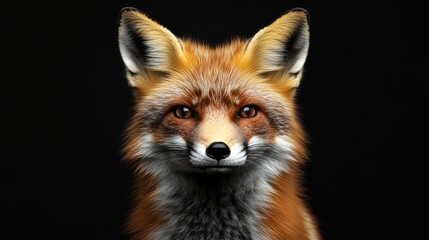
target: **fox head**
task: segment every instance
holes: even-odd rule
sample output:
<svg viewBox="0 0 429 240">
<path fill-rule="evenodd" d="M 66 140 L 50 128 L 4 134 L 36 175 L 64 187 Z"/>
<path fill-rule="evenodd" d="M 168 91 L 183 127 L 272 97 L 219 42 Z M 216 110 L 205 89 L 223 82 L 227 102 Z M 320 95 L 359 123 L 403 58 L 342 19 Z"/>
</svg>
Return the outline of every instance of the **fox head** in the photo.
<svg viewBox="0 0 429 240">
<path fill-rule="evenodd" d="M 290 10 L 271 24 L 257 32 L 251 39 L 245 40 L 238 39 L 214 48 L 186 39 L 181 39 L 136 9 L 126 8 L 121 13 L 119 28 L 119 49 L 126 68 L 126 76 L 130 86 L 135 89 L 135 112 L 127 132 L 127 138 L 125 150 L 126 158 L 135 162 L 140 170 L 156 175 L 162 174 L 168 176 L 175 173 L 230 174 L 237 172 L 247 173 L 259 169 L 275 174 L 302 160 L 305 154 L 304 145 L 304 135 L 296 114 L 294 99 L 295 90 L 299 85 L 309 46 L 309 29 L 307 12 L 302 9 Z"/>
</svg>

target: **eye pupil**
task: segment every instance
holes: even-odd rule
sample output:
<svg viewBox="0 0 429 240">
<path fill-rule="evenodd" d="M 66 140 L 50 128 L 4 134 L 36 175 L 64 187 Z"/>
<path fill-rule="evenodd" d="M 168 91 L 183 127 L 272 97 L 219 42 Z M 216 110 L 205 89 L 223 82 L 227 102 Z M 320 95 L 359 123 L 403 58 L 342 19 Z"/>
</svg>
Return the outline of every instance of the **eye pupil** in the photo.
<svg viewBox="0 0 429 240">
<path fill-rule="evenodd" d="M 240 111 L 239 116 L 245 118 L 251 118 L 256 116 L 258 112 L 256 108 L 253 106 L 247 106 L 243 107 Z"/>
<path fill-rule="evenodd" d="M 181 107 L 177 107 L 174 111 L 174 115 L 178 118 L 183 119 L 187 119 L 192 117 L 192 113 L 191 109 L 187 108 L 189 107 L 179 106 Z"/>
</svg>

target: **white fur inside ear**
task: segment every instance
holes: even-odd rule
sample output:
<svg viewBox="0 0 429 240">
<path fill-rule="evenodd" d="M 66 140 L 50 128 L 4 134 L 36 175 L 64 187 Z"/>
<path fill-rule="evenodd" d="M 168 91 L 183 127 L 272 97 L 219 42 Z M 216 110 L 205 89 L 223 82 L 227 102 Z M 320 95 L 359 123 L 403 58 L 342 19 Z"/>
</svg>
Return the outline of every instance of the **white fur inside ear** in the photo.
<svg viewBox="0 0 429 240">
<path fill-rule="evenodd" d="M 307 57 L 308 53 L 308 47 L 307 47 L 301 51 L 295 60 L 289 71 L 292 73 L 297 73 L 302 70 L 303 67 Z"/>
<path fill-rule="evenodd" d="M 139 70 L 138 66 L 134 60 L 131 56 L 132 56 L 127 47 L 124 39 L 120 39 L 119 44 L 120 53 L 123 61 L 126 66 L 131 72 L 135 73 L 139 72 Z"/>
</svg>

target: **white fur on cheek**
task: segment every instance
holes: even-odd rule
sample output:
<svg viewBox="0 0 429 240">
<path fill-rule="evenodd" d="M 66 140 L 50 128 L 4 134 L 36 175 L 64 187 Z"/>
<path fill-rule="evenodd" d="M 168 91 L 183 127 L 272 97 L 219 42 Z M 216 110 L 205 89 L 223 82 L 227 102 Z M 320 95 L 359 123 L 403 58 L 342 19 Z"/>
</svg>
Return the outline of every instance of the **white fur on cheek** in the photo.
<svg viewBox="0 0 429 240">
<path fill-rule="evenodd" d="M 289 137 L 283 136 L 278 136 L 275 138 L 275 142 L 276 144 L 282 152 L 286 153 L 285 158 L 286 156 L 286 160 L 292 161 L 296 161 L 296 159 L 292 156 L 293 150 L 294 152 L 294 147 L 293 145 L 288 138 Z"/>
<path fill-rule="evenodd" d="M 186 141 L 180 136 L 174 136 L 166 138 L 159 142 L 153 142 L 153 134 L 146 134 L 141 137 L 139 142 L 138 147 L 137 157 L 141 159 L 142 163 L 138 166 L 138 171 L 146 171 L 155 175 L 168 175 L 175 167 L 183 165 L 184 160 L 188 161 L 187 146 Z"/>
<path fill-rule="evenodd" d="M 139 157 L 143 158 L 150 157 L 151 153 L 152 143 L 153 138 L 152 134 L 147 134 L 143 136 L 142 136 L 139 142 L 138 147 L 139 151 L 138 152 Z"/>
<path fill-rule="evenodd" d="M 172 148 L 176 148 L 177 149 L 182 150 L 186 149 L 186 142 L 184 138 L 180 136 L 174 136 L 169 138 L 165 141 L 168 143 L 170 143 Z"/>
<path fill-rule="evenodd" d="M 253 156 L 252 161 L 263 166 L 262 169 L 266 175 L 272 177 L 277 176 L 281 172 L 287 171 L 289 161 L 294 161 L 293 152 L 293 144 L 289 140 L 287 136 L 276 136 L 274 143 L 267 142 L 265 139 L 259 136 L 253 136 L 249 141 L 248 145 L 249 155 Z M 268 152 L 267 149 L 271 149 Z"/>
<path fill-rule="evenodd" d="M 258 145 L 265 144 L 265 140 L 261 137 L 257 136 L 254 136 L 249 140 L 248 145 L 249 149 L 256 148 Z"/>
</svg>

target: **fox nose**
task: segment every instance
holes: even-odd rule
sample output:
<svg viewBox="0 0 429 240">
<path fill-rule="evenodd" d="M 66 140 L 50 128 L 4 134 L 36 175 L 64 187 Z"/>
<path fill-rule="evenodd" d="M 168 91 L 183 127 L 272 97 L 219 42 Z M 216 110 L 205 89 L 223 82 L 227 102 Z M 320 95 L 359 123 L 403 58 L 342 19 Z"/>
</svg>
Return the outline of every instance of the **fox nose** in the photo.
<svg viewBox="0 0 429 240">
<path fill-rule="evenodd" d="M 212 142 L 206 150 L 206 152 L 207 156 L 208 156 L 217 160 L 219 160 L 218 161 L 227 157 L 230 155 L 230 150 L 228 146 L 225 143 L 221 142 Z"/>
</svg>

